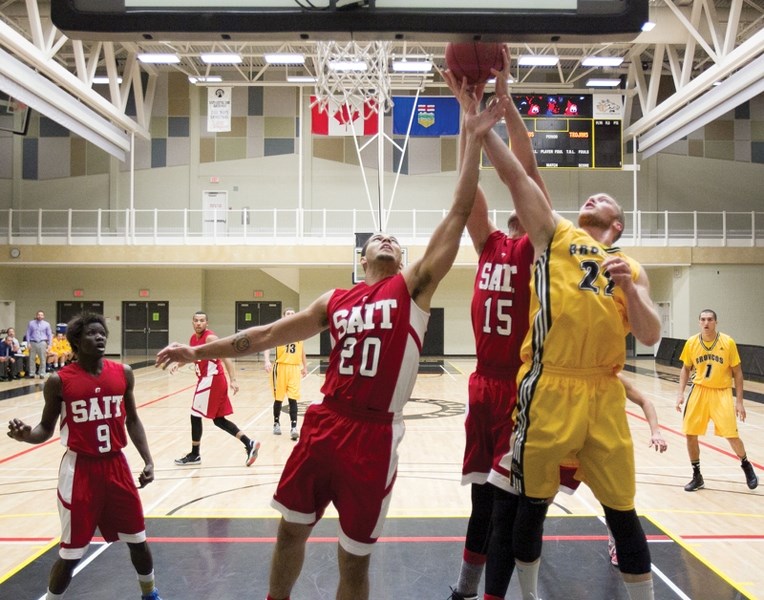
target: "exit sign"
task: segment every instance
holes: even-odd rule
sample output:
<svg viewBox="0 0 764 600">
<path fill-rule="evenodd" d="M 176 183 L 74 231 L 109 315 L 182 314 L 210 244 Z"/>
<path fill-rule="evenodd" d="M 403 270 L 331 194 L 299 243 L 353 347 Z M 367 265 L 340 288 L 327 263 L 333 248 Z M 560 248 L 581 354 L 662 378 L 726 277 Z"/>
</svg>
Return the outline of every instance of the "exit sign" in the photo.
<svg viewBox="0 0 764 600">
<path fill-rule="evenodd" d="M 73 296 L 77 298 L 83 297 L 84 295 L 84 290 L 80 289 L 77 289 L 73 290 Z"/>
<path fill-rule="evenodd" d="M 262 290 L 254 290 L 253 293 L 253 297 L 256 298 L 263 298 L 264 296 L 264 291 Z"/>
<path fill-rule="evenodd" d="M 144 298 L 149 297 L 149 289 L 140 289 L 139 292 L 139 297 L 140 297 Z"/>
</svg>

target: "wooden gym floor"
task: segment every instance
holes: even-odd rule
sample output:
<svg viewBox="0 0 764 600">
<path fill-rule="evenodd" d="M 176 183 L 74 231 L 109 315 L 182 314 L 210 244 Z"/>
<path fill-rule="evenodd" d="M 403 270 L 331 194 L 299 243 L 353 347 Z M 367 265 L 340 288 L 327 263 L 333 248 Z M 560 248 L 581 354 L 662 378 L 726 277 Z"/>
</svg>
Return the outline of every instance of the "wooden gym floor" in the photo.
<svg viewBox="0 0 764 600">
<path fill-rule="evenodd" d="M 260 362 L 240 361 L 237 366 L 240 391 L 234 399 L 233 421 L 263 444 L 254 466 L 245 468 L 243 446 L 206 420 L 199 467 L 176 467 L 172 461 L 190 450 L 189 402 L 196 378 L 188 367 L 173 376 L 150 367 L 136 367 L 136 397 L 155 460 L 156 481 L 141 491 L 160 592 L 166 600 L 264 598 L 278 515 L 268 504 L 293 443 L 287 435 L 273 436 L 269 382 Z M 681 489 L 691 476 L 679 414 L 674 409 L 678 371 L 641 358 L 627 365 L 628 376 L 655 404 L 669 449 L 663 456 L 647 448 L 649 430 L 638 407 L 627 405 L 637 459 L 637 508 L 651 544 L 657 598 L 703 600 L 764 599 L 764 513 L 761 499 L 764 483 L 755 491 L 747 490 L 739 463 L 724 440 L 711 436 L 702 438 L 702 467 L 707 488 L 691 494 Z M 457 577 L 469 509 L 469 489 L 459 485 L 467 382 L 475 361 L 466 357 L 424 362 L 412 398 L 405 411 L 407 428 L 388 524 L 372 558 L 372 598 L 443 600 Z M 38 599 L 44 597 L 49 567 L 55 559 L 59 526 L 55 500 L 56 474 L 62 450 L 57 437 L 40 447 L 20 444 L 3 435 L 0 439 L 0 598 Z M 627 598 L 616 569 L 609 566 L 601 508 L 584 485 L 574 496 L 557 495 L 546 525 L 540 590 L 545 600 L 589 598 L 607 600 Z M 138 597 L 137 586 L 124 544 L 108 545 L 96 539 L 72 584 L 67 597 L 89 599 Z M 312 536 L 304 569 L 294 593 L 295 600 L 333 599 L 336 583 L 336 521 L 331 510 Z M 36 425 L 42 406 L 42 382 L 24 380 L 0 384 L 0 420 L 5 423 L 14 416 Z M 739 426 L 749 456 L 760 475 L 764 475 L 764 385 L 746 382 L 747 421 Z M 310 359 L 310 374 L 304 379 L 302 407 L 318 395 L 323 378 L 319 360 Z M 127 453 L 136 474 L 141 461 L 131 446 Z M 508 598 L 518 598 L 518 586 L 513 582 Z"/>
</svg>

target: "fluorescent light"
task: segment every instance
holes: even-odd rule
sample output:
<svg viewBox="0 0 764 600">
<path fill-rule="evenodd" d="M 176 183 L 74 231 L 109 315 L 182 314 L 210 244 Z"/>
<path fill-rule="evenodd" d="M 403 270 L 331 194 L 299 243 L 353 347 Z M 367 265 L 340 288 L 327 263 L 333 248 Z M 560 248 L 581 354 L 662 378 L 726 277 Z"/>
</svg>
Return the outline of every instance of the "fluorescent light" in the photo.
<svg viewBox="0 0 764 600">
<path fill-rule="evenodd" d="M 288 75 L 286 79 L 288 82 L 297 83 L 314 83 L 318 80 L 315 76 L 307 75 Z"/>
<path fill-rule="evenodd" d="M 587 80 L 585 85 L 588 87 L 616 87 L 621 84 L 621 80 L 617 78 L 592 78 Z"/>
<path fill-rule="evenodd" d="M 137 57 L 140 62 L 148 64 L 176 64 L 180 63 L 180 59 L 176 54 L 168 53 L 140 53 Z"/>
<path fill-rule="evenodd" d="M 486 81 L 487 84 L 495 84 L 496 82 L 496 77 L 492 77 L 487 80 Z M 507 80 L 507 84 L 511 84 L 514 83 L 514 79 L 510 76 Z"/>
<path fill-rule="evenodd" d="M 95 76 L 93 79 L 93 84 L 106 84 L 110 83 L 108 76 Z M 117 83 L 122 83 L 122 79 L 121 77 L 117 77 Z"/>
<path fill-rule="evenodd" d="M 189 82 L 193 84 L 200 83 L 217 83 L 222 82 L 222 76 L 189 76 L 188 78 Z"/>
<path fill-rule="evenodd" d="M 432 68 L 432 61 L 428 60 L 415 60 L 411 61 L 405 60 L 393 60 L 392 65 L 393 71 L 400 72 L 430 72 Z"/>
<path fill-rule="evenodd" d="M 656 23 L 649 21 L 647 21 L 642 25 L 641 30 L 643 32 L 647 32 L 651 31 L 655 28 L 656 24 Z"/>
<path fill-rule="evenodd" d="M 518 66 L 556 66 L 559 62 L 559 57 L 551 55 L 523 55 L 518 57 Z"/>
<path fill-rule="evenodd" d="M 304 54 L 298 53 L 270 53 L 268 54 L 264 54 L 264 60 L 269 64 L 280 64 L 284 65 L 293 64 L 304 64 L 305 60 Z"/>
<path fill-rule="evenodd" d="M 582 61 L 582 65 L 588 67 L 613 67 L 620 66 L 624 60 L 624 57 L 610 56 L 589 56 Z"/>
<path fill-rule="evenodd" d="M 346 60 L 344 61 L 329 61 L 328 64 L 329 69 L 335 71 L 359 72 L 368 71 L 368 66 L 366 62 L 362 60 Z"/>
<path fill-rule="evenodd" d="M 243 61 L 241 55 L 237 53 L 216 53 L 204 53 L 200 54 L 200 59 L 206 64 L 239 64 Z"/>
</svg>

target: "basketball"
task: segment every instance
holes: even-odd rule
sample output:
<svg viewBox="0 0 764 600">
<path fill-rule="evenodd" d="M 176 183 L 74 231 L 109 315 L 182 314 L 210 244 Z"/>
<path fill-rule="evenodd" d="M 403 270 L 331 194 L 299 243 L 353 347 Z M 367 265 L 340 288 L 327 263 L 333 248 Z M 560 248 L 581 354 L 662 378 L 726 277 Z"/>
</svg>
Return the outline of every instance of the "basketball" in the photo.
<svg viewBox="0 0 764 600">
<path fill-rule="evenodd" d="M 502 43 L 489 43 L 475 42 L 453 43 L 447 45 L 445 55 L 446 65 L 460 83 L 465 77 L 470 85 L 484 83 L 492 76 L 491 69 L 501 70 L 503 66 Z"/>
</svg>

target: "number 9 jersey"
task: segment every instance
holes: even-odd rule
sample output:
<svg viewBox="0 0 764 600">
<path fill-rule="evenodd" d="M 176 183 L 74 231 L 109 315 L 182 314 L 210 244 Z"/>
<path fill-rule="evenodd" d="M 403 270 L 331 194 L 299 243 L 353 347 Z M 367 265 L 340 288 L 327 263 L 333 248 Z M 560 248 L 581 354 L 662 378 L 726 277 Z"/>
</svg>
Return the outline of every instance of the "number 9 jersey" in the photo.
<svg viewBox="0 0 764 600">
<path fill-rule="evenodd" d="M 86 372 L 75 362 L 63 368 L 58 372 L 61 382 L 61 396 L 63 400 L 61 409 L 60 428 L 61 443 L 75 453 L 98 457 L 105 454 L 118 452 L 127 445 L 123 399 L 127 386 L 123 364 L 103 359 L 103 371 L 96 377 Z"/>
</svg>

